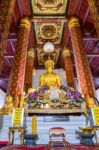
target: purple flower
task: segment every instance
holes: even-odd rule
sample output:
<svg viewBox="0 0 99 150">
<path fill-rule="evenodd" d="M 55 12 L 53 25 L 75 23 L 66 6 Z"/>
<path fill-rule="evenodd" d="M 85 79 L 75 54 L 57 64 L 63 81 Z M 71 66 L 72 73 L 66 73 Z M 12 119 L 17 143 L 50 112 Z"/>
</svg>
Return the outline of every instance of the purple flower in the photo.
<svg viewBox="0 0 99 150">
<path fill-rule="evenodd" d="M 69 99 L 72 95 L 72 94 L 69 90 L 66 94 L 66 95 Z"/>
<path fill-rule="evenodd" d="M 38 93 L 36 91 L 32 93 L 29 93 L 28 98 L 31 99 L 37 99 Z"/>
<path fill-rule="evenodd" d="M 75 100 L 80 100 L 82 98 L 81 93 L 80 93 L 77 91 L 75 91 L 73 98 Z"/>
</svg>

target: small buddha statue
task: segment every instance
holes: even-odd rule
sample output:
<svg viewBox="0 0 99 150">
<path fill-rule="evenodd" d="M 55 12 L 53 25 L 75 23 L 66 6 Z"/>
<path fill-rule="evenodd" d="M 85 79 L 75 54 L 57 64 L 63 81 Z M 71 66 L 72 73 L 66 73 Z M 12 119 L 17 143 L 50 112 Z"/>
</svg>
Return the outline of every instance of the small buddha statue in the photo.
<svg viewBox="0 0 99 150">
<path fill-rule="evenodd" d="M 46 72 L 41 75 L 40 76 L 40 81 L 39 85 L 42 86 L 46 84 L 50 87 L 55 87 L 59 88 L 61 85 L 61 81 L 60 76 L 56 73 L 54 71 L 54 61 L 49 58 L 45 63 L 45 66 Z"/>
<path fill-rule="evenodd" d="M 4 106 L 4 110 L 10 113 L 13 109 L 13 100 L 12 96 L 8 95 L 6 98 L 5 105 Z"/>
</svg>

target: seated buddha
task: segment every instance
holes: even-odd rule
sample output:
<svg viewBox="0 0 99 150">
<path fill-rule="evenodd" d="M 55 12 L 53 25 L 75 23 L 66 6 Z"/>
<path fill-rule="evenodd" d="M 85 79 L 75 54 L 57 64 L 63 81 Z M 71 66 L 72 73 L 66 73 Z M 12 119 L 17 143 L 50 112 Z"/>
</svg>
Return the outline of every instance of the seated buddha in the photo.
<svg viewBox="0 0 99 150">
<path fill-rule="evenodd" d="M 40 75 L 40 84 L 39 82 L 40 86 L 42 86 L 46 84 L 48 85 L 50 89 L 47 91 L 50 92 L 46 94 L 49 95 L 50 95 L 50 99 L 59 99 L 59 92 L 61 84 L 61 80 L 59 75 L 58 74 L 54 72 L 54 61 L 50 59 L 49 59 L 45 62 L 45 66 L 46 72 Z"/>
<path fill-rule="evenodd" d="M 39 82 L 40 86 L 42 86 L 46 84 L 51 88 L 51 87 L 55 87 L 59 88 L 61 85 L 61 81 L 60 76 L 56 73 L 54 71 L 54 61 L 49 58 L 45 63 L 45 66 L 46 72 L 40 75 L 40 84 Z"/>
</svg>

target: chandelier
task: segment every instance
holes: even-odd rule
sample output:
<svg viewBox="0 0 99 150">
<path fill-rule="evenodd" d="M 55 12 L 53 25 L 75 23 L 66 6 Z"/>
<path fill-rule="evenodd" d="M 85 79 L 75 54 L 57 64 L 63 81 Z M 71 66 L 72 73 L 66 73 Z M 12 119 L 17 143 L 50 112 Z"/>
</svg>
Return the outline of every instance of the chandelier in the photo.
<svg viewBox="0 0 99 150">
<path fill-rule="evenodd" d="M 45 43 L 43 47 L 44 52 L 49 52 L 47 53 L 52 52 L 54 51 L 54 44 L 48 41 L 48 42 Z"/>
</svg>

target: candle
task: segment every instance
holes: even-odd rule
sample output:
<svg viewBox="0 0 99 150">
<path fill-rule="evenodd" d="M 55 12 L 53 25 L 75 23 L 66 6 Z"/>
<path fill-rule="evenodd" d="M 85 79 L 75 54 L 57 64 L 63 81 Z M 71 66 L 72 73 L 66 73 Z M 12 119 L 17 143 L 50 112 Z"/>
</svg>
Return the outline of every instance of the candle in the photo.
<svg viewBox="0 0 99 150">
<path fill-rule="evenodd" d="M 43 109 L 43 104 L 41 104 L 41 109 Z"/>
<path fill-rule="evenodd" d="M 36 127 L 37 129 L 36 120 L 36 116 L 35 114 L 32 118 L 32 134 L 35 135 L 36 135 Z"/>
<path fill-rule="evenodd" d="M 46 104 L 46 109 L 49 109 L 49 104 Z"/>
</svg>

